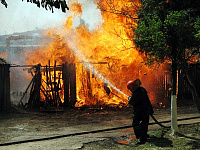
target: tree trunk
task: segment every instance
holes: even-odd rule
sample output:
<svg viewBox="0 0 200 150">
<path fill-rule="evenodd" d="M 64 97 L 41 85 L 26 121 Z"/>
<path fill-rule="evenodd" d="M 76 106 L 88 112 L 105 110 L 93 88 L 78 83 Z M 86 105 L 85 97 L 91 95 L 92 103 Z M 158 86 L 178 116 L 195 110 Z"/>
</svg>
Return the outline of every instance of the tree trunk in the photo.
<svg viewBox="0 0 200 150">
<path fill-rule="evenodd" d="M 172 61 L 172 87 L 171 102 L 171 131 L 172 131 L 171 135 L 173 135 L 173 136 L 177 134 L 178 130 L 177 117 L 177 96 L 176 89 L 177 85 L 176 87 L 177 81 L 177 66 L 176 61 L 175 63 L 173 59 Z"/>
</svg>

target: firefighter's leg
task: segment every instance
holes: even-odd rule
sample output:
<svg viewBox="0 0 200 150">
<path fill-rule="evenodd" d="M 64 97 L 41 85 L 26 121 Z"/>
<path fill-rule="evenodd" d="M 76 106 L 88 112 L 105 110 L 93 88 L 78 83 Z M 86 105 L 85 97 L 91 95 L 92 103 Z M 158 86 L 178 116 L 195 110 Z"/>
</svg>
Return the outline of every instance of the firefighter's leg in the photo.
<svg viewBox="0 0 200 150">
<path fill-rule="evenodd" d="M 140 140 L 142 143 L 145 143 L 147 139 L 148 135 L 147 133 L 148 131 L 149 117 L 149 115 L 148 115 L 142 119 L 141 123 L 141 127 Z"/>
<path fill-rule="evenodd" d="M 149 119 L 149 115 L 147 116 L 142 120 L 142 124 L 144 124 L 144 133 L 147 137 L 148 136 L 147 131 L 148 133 L 148 129 Z"/>
<path fill-rule="evenodd" d="M 141 131 L 141 127 L 140 123 L 141 121 L 139 116 L 133 116 L 133 120 L 132 124 L 135 135 L 137 139 L 140 139 Z"/>
</svg>

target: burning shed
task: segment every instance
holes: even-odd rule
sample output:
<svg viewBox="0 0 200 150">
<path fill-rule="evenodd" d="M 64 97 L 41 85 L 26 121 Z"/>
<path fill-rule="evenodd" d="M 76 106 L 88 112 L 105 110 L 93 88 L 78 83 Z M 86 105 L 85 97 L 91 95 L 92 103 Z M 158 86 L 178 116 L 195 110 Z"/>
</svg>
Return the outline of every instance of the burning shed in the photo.
<svg viewBox="0 0 200 150">
<path fill-rule="evenodd" d="M 49 59 L 49 64 L 45 66 L 41 66 L 41 64 L 33 65 L 30 69 L 29 67 L 28 72 L 32 74 L 32 79 L 29 84 L 20 101 L 20 105 L 30 108 L 37 108 L 44 107 L 42 108 L 55 107 L 70 107 L 75 105 L 76 101 L 76 79 L 75 64 L 71 64 L 65 63 L 61 65 L 56 65 L 56 61 L 55 61 L 53 66 L 51 66 L 50 61 Z M 29 90 L 30 96 L 28 102 L 26 103 L 22 102 L 25 95 Z"/>
<path fill-rule="evenodd" d="M 0 58 L 0 112 L 1 112 L 8 109 L 10 106 L 10 73 L 9 68 L 10 70 L 10 64 L 7 63 L 4 59 Z"/>
</svg>

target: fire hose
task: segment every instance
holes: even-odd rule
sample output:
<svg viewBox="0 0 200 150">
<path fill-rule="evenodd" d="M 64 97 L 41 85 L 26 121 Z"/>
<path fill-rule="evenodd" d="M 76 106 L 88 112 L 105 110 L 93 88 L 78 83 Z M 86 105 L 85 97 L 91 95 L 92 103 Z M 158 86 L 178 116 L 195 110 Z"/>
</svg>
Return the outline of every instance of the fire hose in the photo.
<svg viewBox="0 0 200 150">
<path fill-rule="evenodd" d="M 26 140 L 13 142 L 5 143 L 0 143 L 0 146 L 6 146 L 10 145 L 26 143 L 30 142 L 34 142 L 48 140 L 57 139 L 61 138 L 74 136 L 81 135 L 89 134 L 94 133 L 92 134 L 96 133 L 109 131 L 122 129 L 131 128 L 132 128 L 132 125 L 128 125 L 128 126 L 117 127 L 105 129 L 100 130 L 88 131 L 76 133 L 67 134 L 59 135 L 56 136 L 43 138 L 35 139 Z M 161 126 L 162 127 L 166 128 L 170 128 L 170 126 L 165 126 L 161 124 L 163 123 L 167 123 L 171 122 L 171 120 L 159 122 L 157 120 L 153 115 L 150 115 L 155 122 L 156 123 L 149 123 L 149 125 L 152 125 L 157 124 Z M 192 119 L 199 119 L 200 117 L 191 117 L 189 118 L 177 119 L 177 121 L 187 120 Z M 109 94 L 111 93 L 118 97 L 122 99 L 122 98 L 110 91 L 109 90 Z"/>
<path fill-rule="evenodd" d="M 155 122 L 157 124 L 162 127 L 167 128 L 171 128 L 171 126 L 165 126 L 161 124 L 162 123 L 157 121 L 157 120 L 153 115 L 153 114 L 150 115 L 151 117 Z"/>
<path fill-rule="evenodd" d="M 106 85 L 108 84 L 104 84 L 104 88 L 107 94 L 109 95 L 110 93 L 118 97 L 119 98 L 124 100 L 124 98 L 122 98 L 116 94 L 112 92 L 108 86 Z M 165 126 L 160 123 L 153 115 L 153 114 L 150 115 L 151 117 L 155 122 L 157 124 L 162 127 L 167 128 L 171 128 L 171 126 Z M 128 97 L 126 94 L 127 98 L 128 98 Z"/>
<path fill-rule="evenodd" d="M 103 132 L 115 130 L 130 128 L 132 128 L 132 125 L 128 125 L 128 126 L 117 127 L 105 129 L 98 130 L 88 131 L 76 133 L 66 134 L 60 135 L 49 137 L 34 139 L 19 141 L 4 143 L 0 143 L 0 146 L 7 146 L 17 144 L 19 144 L 31 142 L 35 142 L 49 140 L 62 138 L 67 137 L 82 135 Z M 199 116 L 197 117 L 192 117 L 180 119 L 177 120 L 180 121 L 194 119 L 198 119 L 200 118 Z M 169 121 L 163 121 L 159 123 L 168 123 L 172 120 L 167 120 Z M 153 125 L 157 123 L 155 123 L 149 123 L 149 125 Z"/>
</svg>

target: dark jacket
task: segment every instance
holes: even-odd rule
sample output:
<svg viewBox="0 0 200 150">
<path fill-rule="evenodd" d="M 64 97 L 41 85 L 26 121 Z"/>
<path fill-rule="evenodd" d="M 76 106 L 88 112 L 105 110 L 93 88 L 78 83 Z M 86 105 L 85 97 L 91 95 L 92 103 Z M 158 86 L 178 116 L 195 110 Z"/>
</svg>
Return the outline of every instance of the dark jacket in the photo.
<svg viewBox="0 0 200 150">
<path fill-rule="evenodd" d="M 134 115 L 142 115 L 142 116 L 146 115 L 150 115 L 154 113 L 152 106 L 147 93 L 146 89 L 142 87 L 138 87 L 132 94 L 133 95 L 129 97 L 129 104 L 133 106 L 134 112 L 133 110 Z"/>
</svg>

